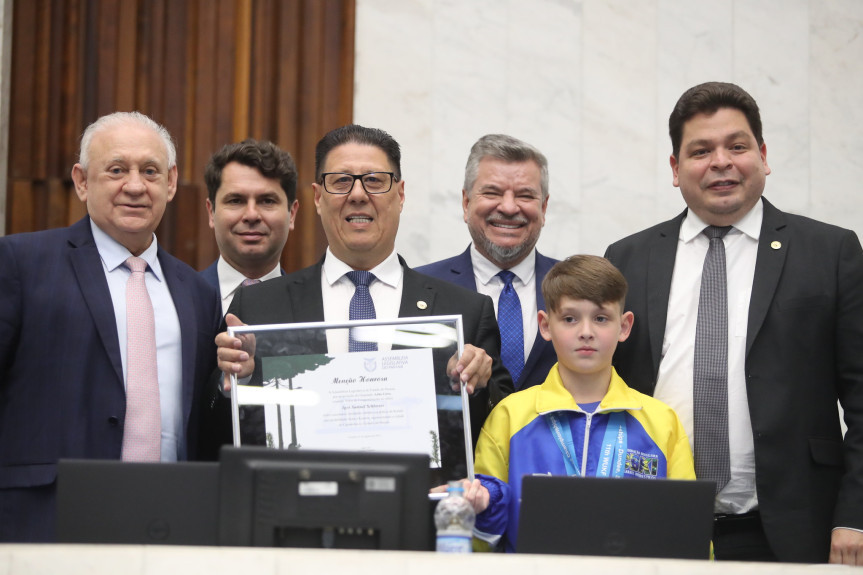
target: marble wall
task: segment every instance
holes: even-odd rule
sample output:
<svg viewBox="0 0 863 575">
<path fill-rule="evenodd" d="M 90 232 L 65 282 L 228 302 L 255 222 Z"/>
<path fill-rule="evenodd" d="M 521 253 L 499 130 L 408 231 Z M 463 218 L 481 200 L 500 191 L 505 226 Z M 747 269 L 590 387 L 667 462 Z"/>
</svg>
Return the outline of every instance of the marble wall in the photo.
<svg viewBox="0 0 863 575">
<path fill-rule="evenodd" d="M 666 118 L 683 90 L 707 80 L 736 82 L 752 94 L 761 106 L 770 167 L 765 196 L 780 208 L 863 232 L 863 201 L 856 191 L 863 181 L 863 160 L 855 153 L 863 149 L 863 0 L 548 0 L 357 0 L 357 21 L 354 118 L 357 123 L 384 128 L 402 144 L 406 202 L 396 249 L 414 266 L 462 252 L 469 240 L 460 205 L 464 163 L 472 143 L 484 133 L 506 132 L 534 144 L 549 157 L 551 194 L 547 222 L 539 243 L 540 251 L 559 258 L 575 253 L 602 253 L 610 242 L 677 214 L 685 205 L 672 184 Z"/>
</svg>

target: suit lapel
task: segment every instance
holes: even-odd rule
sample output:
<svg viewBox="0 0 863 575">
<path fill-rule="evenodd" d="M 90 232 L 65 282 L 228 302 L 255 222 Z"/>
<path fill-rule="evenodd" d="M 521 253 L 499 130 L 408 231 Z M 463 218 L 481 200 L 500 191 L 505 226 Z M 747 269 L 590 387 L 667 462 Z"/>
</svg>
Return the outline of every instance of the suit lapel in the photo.
<svg viewBox="0 0 863 575">
<path fill-rule="evenodd" d="M 123 383 L 123 376 L 118 334 L 112 300 L 98 250 L 92 236 L 89 217 L 86 217 L 70 227 L 70 242 L 72 248 L 69 257 L 81 292 L 92 317 L 99 336 L 117 376 L 118 382 Z"/>
<path fill-rule="evenodd" d="M 536 251 L 535 276 L 537 309 L 544 311 L 546 310 L 544 299 L 542 294 L 541 283 L 545 276 L 554 264 L 557 263 L 556 260 L 543 256 Z"/>
<path fill-rule="evenodd" d="M 219 280 L 218 273 L 218 258 L 215 262 L 205 269 L 199 273 L 204 278 L 207 283 L 216 288 L 219 294 L 219 298 L 221 299 L 221 293 Z"/>
<path fill-rule="evenodd" d="M 315 265 L 290 275 L 289 283 L 286 287 L 286 296 L 291 302 L 291 310 L 293 315 L 292 322 L 316 322 L 323 321 L 324 317 L 323 297 L 321 289 L 323 258 Z"/>
<path fill-rule="evenodd" d="M 542 280 L 556 261 L 550 258 L 543 256 L 537 251 L 535 255 L 535 282 L 537 310 L 546 311 L 546 308 L 541 287 Z M 545 341 L 537 329 L 532 348 L 528 355 L 521 373 L 518 382 L 513 382 L 516 384 L 515 389 L 520 389 L 522 383 L 533 370 L 535 365 L 538 361 L 546 344 L 550 345 L 550 343 Z"/>
<path fill-rule="evenodd" d="M 522 380 L 530 374 L 542 353 L 542 349 L 544 348 L 546 343 L 551 344 L 542 338 L 542 337 L 538 330 L 531 349 L 526 360 L 518 381 L 515 387 L 516 390 L 520 389 Z"/>
<path fill-rule="evenodd" d="M 399 317 L 421 317 L 431 315 L 434 306 L 437 293 L 433 286 L 425 281 L 425 276 L 409 268 L 399 255 L 399 261 L 403 268 L 403 280 L 402 293 L 399 313 Z"/>
<path fill-rule="evenodd" d="M 680 216 L 667 222 L 658 228 L 657 235 L 653 240 L 649 250 L 646 282 L 647 296 L 647 320 L 651 353 L 653 374 L 655 378 L 658 371 L 667 318 L 669 296 L 677 248 L 680 226 L 686 214 L 685 210 Z"/>
<path fill-rule="evenodd" d="M 195 362 L 197 356 L 196 341 L 198 322 L 195 317 L 195 305 L 192 290 L 180 273 L 177 264 L 160 246 L 158 250 L 158 258 L 177 313 L 181 333 L 182 393 L 182 400 L 184 423 L 185 430 L 190 415 L 194 392 Z"/>
<path fill-rule="evenodd" d="M 466 288 L 476 292 L 476 283 L 469 246 L 462 254 L 454 258 L 449 270 L 449 276 L 448 280 L 455 284 Z"/>
<path fill-rule="evenodd" d="M 791 240 L 785 229 L 786 225 L 784 214 L 762 197 L 764 207 L 763 220 L 757 250 L 757 256 L 750 303 L 747 329 L 746 352 L 747 356 L 764 321 L 776 290 L 785 262 Z"/>
</svg>

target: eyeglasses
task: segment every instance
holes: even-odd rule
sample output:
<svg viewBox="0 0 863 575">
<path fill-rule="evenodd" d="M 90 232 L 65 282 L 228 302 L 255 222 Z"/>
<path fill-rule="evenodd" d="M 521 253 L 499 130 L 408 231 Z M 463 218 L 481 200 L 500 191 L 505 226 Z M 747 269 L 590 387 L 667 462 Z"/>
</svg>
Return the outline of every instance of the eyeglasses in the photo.
<svg viewBox="0 0 863 575">
<path fill-rule="evenodd" d="M 389 192 L 395 179 L 393 172 L 372 172 L 364 174 L 353 174 L 335 172 L 331 173 L 322 173 L 321 178 L 325 191 L 331 194 L 344 195 L 349 194 L 353 188 L 356 180 L 360 180 L 362 186 L 366 193 L 371 194 L 380 194 Z"/>
</svg>

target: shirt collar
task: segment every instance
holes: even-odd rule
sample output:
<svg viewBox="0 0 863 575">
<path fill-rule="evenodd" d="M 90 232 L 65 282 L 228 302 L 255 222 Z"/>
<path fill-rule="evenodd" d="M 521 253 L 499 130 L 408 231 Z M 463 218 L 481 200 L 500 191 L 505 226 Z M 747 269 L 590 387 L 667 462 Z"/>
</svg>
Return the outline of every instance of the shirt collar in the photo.
<svg viewBox="0 0 863 575">
<path fill-rule="evenodd" d="M 580 410 L 571 394 L 564 386 L 560 375 L 558 363 L 551 368 L 546 379 L 536 392 L 535 403 L 537 413 L 542 414 L 564 410 Z M 643 408 L 642 394 L 628 387 L 612 366 L 612 371 L 609 386 L 595 413 L 626 410 L 639 410 Z"/>
<path fill-rule="evenodd" d="M 102 260 L 108 272 L 112 272 L 117 268 L 125 264 L 126 260 L 132 255 L 129 250 L 98 227 L 91 218 L 90 223 L 95 244 Z M 139 257 L 145 260 L 154 275 L 159 281 L 163 281 L 163 275 L 158 257 L 158 244 L 154 234 L 150 245 Z"/>
<path fill-rule="evenodd" d="M 502 269 L 492 262 L 478 251 L 473 243 L 471 245 L 470 252 L 475 276 L 480 280 L 483 285 L 487 285 Z M 536 257 L 534 248 L 522 261 L 509 269 L 525 286 L 534 280 Z"/>
<path fill-rule="evenodd" d="M 763 218 L 763 203 L 759 200 L 741 219 L 734 223 L 732 233 L 736 230 L 748 236 L 757 242 L 759 240 L 761 227 Z M 704 229 L 708 225 L 691 210 L 687 210 L 687 213 L 681 225 L 679 237 L 684 243 L 689 243 L 701 234 Z"/>
<path fill-rule="evenodd" d="M 217 265 L 217 269 L 220 291 L 222 295 L 223 299 L 230 295 L 234 294 L 242 284 L 248 278 L 232 266 L 220 255 Z M 281 269 L 279 263 L 269 272 L 258 279 L 264 281 L 281 276 Z"/>
<path fill-rule="evenodd" d="M 369 270 L 374 275 L 376 279 L 392 287 L 398 287 L 403 276 L 403 269 L 394 250 L 388 257 L 375 267 Z M 336 257 L 328 247 L 326 253 L 323 265 L 324 276 L 329 285 L 332 286 L 349 272 L 354 271 L 354 269 Z"/>
</svg>

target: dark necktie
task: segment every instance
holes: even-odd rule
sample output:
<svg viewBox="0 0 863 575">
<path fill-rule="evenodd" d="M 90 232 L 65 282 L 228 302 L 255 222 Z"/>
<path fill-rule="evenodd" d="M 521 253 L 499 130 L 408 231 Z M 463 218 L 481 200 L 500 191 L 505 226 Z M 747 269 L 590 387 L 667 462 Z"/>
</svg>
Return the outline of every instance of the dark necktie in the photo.
<svg viewBox="0 0 863 575">
<path fill-rule="evenodd" d="M 717 494 L 730 480 L 730 465 L 728 423 L 728 310 L 725 248 L 723 238 L 732 227 L 708 226 L 703 232 L 711 241 L 704 262 L 700 291 L 695 342 L 693 378 L 694 452 L 696 478 L 716 481 Z"/>
<path fill-rule="evenodd" d="M 353 282 L 356 288 L 350 302 L 349 315 L 349 320 L 372 319 L 376 318 L 374 303 L 370 295 L 369 284 L 376 278 L 370 271 L 351 271 L 346 274 L 349 279 Z M 349 338 L 349 351 L 377 351 L 377 344 L 373 342 L 358 341 L 354 339 L 354 330 L 351 330 Z"/>
<path fill-rule="evenodd" d="M 127 354 L 126 410 L 122 446 L 122 461 L 159 461 L 161 457 L 161 416 L 156 351 L 154 310 L 144 281 L 148 262 L 141 258 L 132 256 L 124 262 L 131 273 L 126 285 Z"/>
<path fill-rule="evenodd" d="M 522 311 L 519 297 L 512 284 L 515 274 L 508 270 L 503 270 L 496 275 L 504 282 L 504 287 L 499 297 L 498 304 L 498 321 L 501 338 L 501 361 L 510 373 L 513 383 L 517 381 L 524 366 L 524 336 Z"/>
</svg>

